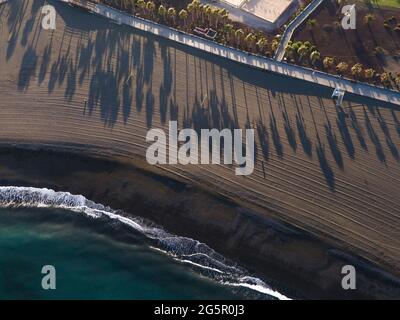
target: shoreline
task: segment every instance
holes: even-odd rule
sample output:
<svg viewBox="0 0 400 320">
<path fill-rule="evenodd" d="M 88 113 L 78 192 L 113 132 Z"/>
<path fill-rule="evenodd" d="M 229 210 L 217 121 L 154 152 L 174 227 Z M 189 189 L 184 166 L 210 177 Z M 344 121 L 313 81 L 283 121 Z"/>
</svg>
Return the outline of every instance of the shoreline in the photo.
<svg viewBox="0 0 400 320">
<path fill-rule="evenodd" d="M 95 156 L 88 153 L 84 156 L 76 154 L 81 150 L 56 149 L 32 145 L 28 148 L 10 148 L 3 145 L 0 149 L 0 185 L 49 188 L 58 191 L 66 191 L 84 196 L 91 200 L 113 208 L 142 217 L 162 226 L 169 232 L 203 242 L 230 260 L 238 263 L 271 286 L 289 297 L 318 299 L 355 298 L 396 298 L 400 294 L 399 279 L 361 259 L 330 246 L 309 234 L 271 218 L 265 217 L 228 199 L 211 194 L 209 190 L 168 175 L 157 169 L 153 170 L 143 167 L 141 161 L 128 164 L 120 159 Z M 348 292 L 340 288 L 341 279 L 340 266 L 349 262 L 357 267 L 358 275 L 358 291 Z M 157 194 L 151 194 L 150 190 L 157 190 Z M 30 165 L 26 166 L 26 160 Z"/>
<path fill-rule="evenodd" d="M 317 85 L 249 68 L 134 29 L 110 23 L 100 17 L 55 2 L 58 14 L 56 31 L 41 31 L 41 0 L 14 0 L 0 9 L 0 40 L 7 45 L 0 47 L 0 143 L 3 147 L 26 148 L 34 151 L 24 153 L 13 151 L 4 154 L 1 178 L 4 184 L 36 186 L 85 195 L 89 199 L 101 203 L 105 197 L 110 207 L 136 213 L 145 210 L 147 216 L 173 233 L 190 236 L 234 257 L 242 256 L 245 264 L 263 271 L 267 283 L 284 281 L 309 293 L 307 297 L 328 297 L 356 294 L 343 291 L 340 286 L 342 264 L 332 247 L 359 256 L 400 278 L 400 147 L 400 108 L 354 95 L 345 95 L 343 110 L 339 110 L 330 98 L 331 90 Z M 151 167 L 143 161 L 147 149 L 146 134 L 152 127 L 167 131 L 169 121 L 178 121 L 179 127 L 196 129 L 251 128 L 255 130 L 255 170 L 250 177 L 236 176 L 229 165 Z M 400 295 L 367 267 L 364 284 L 361 275 L 360 292 L 370 292 L 378 297 Z M 65 151 L 65 157 L 39 150 Z M 88 158 L 77 158 L 69 153 L 80 154 Z M 376 276 L 378 284 L 366 280 Z M 20 20 L 12 19 L 21 11 Z"/>
</svg>

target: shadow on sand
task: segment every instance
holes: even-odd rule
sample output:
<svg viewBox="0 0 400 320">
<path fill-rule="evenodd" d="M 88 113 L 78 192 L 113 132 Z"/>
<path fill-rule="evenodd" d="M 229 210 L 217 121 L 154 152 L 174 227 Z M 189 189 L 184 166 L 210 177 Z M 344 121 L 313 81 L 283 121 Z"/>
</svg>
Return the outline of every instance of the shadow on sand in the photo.
<svg viewBox="0 0 400 320">
<path fill-rule="evenodd" d="M 112 127 L 121 115 L 125 124 L 133 114 L 133 108 L 137 113 L 145 112 L 147 128 L 152 127 L 154 114 L 158 110 L 160 119 L 163 124 L 169 119 L 178 120 L 178 114 L 183 115 L 182 125 L 199 130 L 205 128 L 240 128 L 234 82 L 242 82 L 244 87 L 252 86 L 257 92 L 257 104 L 261 115 L 250 121 L 246 97 L 244 102 L 247 112 L 247 125 L 255 129 L 258 139 L 257 161 L 267 162 L 274 156 L 281 160 L 301 150 L 310 158 L 316 155 L 329 190 L 335 191 L 335 176 L 332 164 L 344 171 L 343 153 L 354 160 L 358 151 L 352 139 L 352 130 L 362 150 L 368 152 L 366 138 L 370 139 L 375 147 L 377 158 L 384 164 L 388 159 L 376 130 L 381 130 L 391 154 L 399 162 L 399 153 L 390 129 L 379 109 L 390 108 L 399 136 L 400 132 L 398 109 L 391 105 L 353 95 L 346 95 L 346 112 L 335 107 L 333 103 L 323 105 L 331 95 L 331 89 L 279 75 L 257 70 L 127 27 L 115 25 L 102 18 L 90 15 L 81 10 L 69 7 L 56 1 L 48 1 L 55 6 L 60 17 L 67 25 L 61 30 L 54 31 L 62 34 L 61 41 L 54 41 L 53 32 L 49 31 L 48 42 L 43 52 L 36 52 L 37 40 L 40 34 L 40 8 L 44 0 L 29 1 L 18 0 L 7 3 L 9 13 L 6 25 L 10 33 L 10 39 L 7 45 L 6 60 L 12 59 L 17 43 L 25 49 L 19 70 L 17 87 L 18 91 L 27 91 L 34 81 L 46 86 L 49 93 L 63 86 L 66 101 L 76 100 L 75 93 L 78 86 L 88 83 L 89 90 L 87 99 L 81 102 L 84 107 L 84 112 L 90 116 L 96 110 L 100 111 L 101 119 L 106 126 Z M 199 88 L 193 97 L 188 88 L 192 85 L 187 78 L 186 101 L 195 101 L 189 105 L 178 105 L 176 96 L 177 86 L 175 82 L 176 61 L 171 55 L 175 50 L 189 57 L 194 57 L 202 63 L 212 64 L 212 74 L 206 74 L 210 86 Z M 215 73 L 221 71 L 228 75 L 221 78 L 222 92 L 216 92 Z M 153 76 L 163 78 L 160 87 L 153 91 Z M 154 69 L 155 59 L 162 60 L 162 76 Z M 324 118 L 315 119 L 314 112 L 326 114 Z M 225 89 L 230 88 L 230 102 L 226 100 Z M 336 114 L 335 122 L 328 114 L 327 110 Z M 333 161 L 326 155 L 329 148 Z M 360 105 L 364 113 L 356 113 Z M 378 125 L 370 120 L 371 115 L 377 121 Z M 313 123 L 305 118 L 306 113 Z"/>
</svg>

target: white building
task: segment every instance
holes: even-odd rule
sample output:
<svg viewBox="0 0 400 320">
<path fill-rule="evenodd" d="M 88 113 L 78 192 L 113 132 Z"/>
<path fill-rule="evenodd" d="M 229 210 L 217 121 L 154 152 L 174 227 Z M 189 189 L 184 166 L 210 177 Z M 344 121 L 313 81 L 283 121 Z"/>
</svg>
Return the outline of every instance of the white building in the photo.
<svg viewBox="0 0 400 320">
<path fill-rule="evenodd" d="M 234 20 L 258 28 L 262 28 L 268 31 L 274 30 L 280 27 L 287 22 L 290 17 L 296 10 L 298 6 L 298 0 L 213 0 L 203 2 L 211 2 L 215 5 L 226 8 L 230 13 L 230 17 Z"/>
</svg>

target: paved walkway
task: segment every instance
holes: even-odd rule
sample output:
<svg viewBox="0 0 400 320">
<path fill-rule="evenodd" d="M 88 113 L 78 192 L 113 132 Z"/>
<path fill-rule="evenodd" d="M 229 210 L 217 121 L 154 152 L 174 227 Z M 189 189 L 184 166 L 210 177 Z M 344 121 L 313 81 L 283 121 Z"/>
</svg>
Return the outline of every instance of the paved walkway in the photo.
<svg viewBox="0 0 400 320">
<path fill-rule="evenodd" d="M 282 61 L 284 57 L 285 52 L 285 48 L 286 48 L 293 35 L 294 31 L 307 19 L 312 12 L 317 9 L 319 5 L 321 5 L 324 0 L 315 0 L 307 6 L 301 13 L 301 14 L 296 17 L 290 24 L 285 31 L 280 42 L 280 44 L 277 50 L 274 58 L 279 61 Z"/>
<path fill-rule="evenodd" d="M 397 92 L 362 83 L 359 83 L 321 72 L 281 62 L 271 59 L 254 55 L 232 48 L 227 47 L 196 36 L 191 35 L 139 18 L 123 13 L 117 10 L 101 4 L 94 4 L 88 1 L 82 0 L 59 0 L 64 2 L 68 2 L 83 6 L 95 13 L 110 19 L 119 24 L 124 24 L 171 40 L 197 49 L 257 68 L 325 86 L 333 88 L 339 87 L 347 92 L 398 105 L 400 105 L 400 94 Z"/>
</svg>

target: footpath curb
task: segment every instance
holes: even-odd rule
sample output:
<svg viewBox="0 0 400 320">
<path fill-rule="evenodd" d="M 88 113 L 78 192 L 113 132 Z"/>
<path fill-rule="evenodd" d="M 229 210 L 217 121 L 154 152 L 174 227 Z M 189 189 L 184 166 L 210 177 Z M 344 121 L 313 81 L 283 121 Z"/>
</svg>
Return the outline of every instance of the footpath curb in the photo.
<svg viewBox="0 0 400 320">
<path fill-rule="evenodd" d="M 297 28 L 320 6 L 325 0 L 314 0 L 290 23 L 283 34 L 278 48 L 274 57 L 278 61 L 282 61 L 284 57 L 285 49 L 287 46 Z"/>
<path fill-rule="evenodd" d="M 59 1 L 81 7 L 91 12 L 114 21 L 115 23 L 127 25 L 132 27 L 176 42 L 197 49 L 253 67 L 287 76 L 320 85 L 332 88 L 339 88 L 349 93 L 355 94 L 400 106 L 400 93 L 392 90 L 354 81 L 307 68 L 297 66 L 248 53 L 229 47 L 192 35 L 158 24 L 154 22 L 130 15 L 113 8 L 100 4 L 96 4 L 86 0 L 59 0 Z"/>
</svg>

